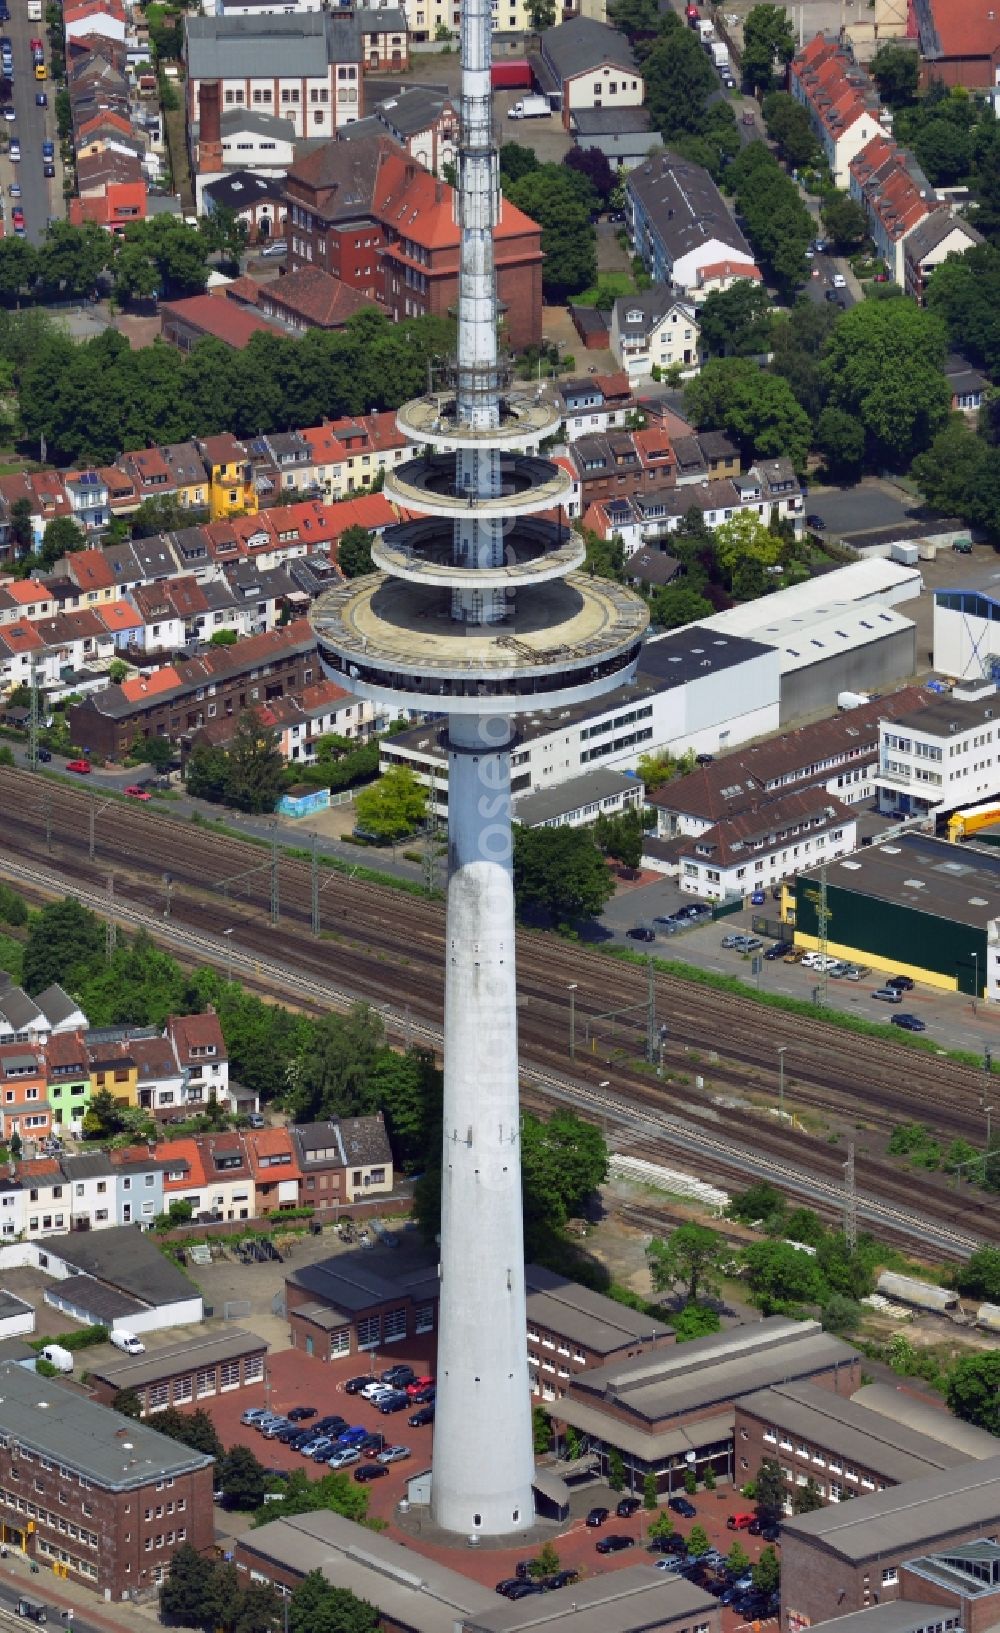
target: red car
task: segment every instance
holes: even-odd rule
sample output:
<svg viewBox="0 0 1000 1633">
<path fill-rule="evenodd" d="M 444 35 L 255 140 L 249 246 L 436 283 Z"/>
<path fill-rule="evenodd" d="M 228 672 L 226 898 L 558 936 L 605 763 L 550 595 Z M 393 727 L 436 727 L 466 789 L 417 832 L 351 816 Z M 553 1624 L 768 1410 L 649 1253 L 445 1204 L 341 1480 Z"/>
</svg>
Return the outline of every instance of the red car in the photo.
<svg viewBox="0 0 1000 1633">
<path fill-rule="evenodd" d="M 23 208 L 19 206 L 14 206 L 12 210 L 12 221 L 15 227 L 24 225 L 25 218 Z"/>
<path fill-rule="evenodd" d="M 151 795 L 144 788 L 139 785 L 131 785 L 124 788 L 123 792 L 126 796 L 137 800 L 146 801 L 150 801 Z"/>
<path fill-rule="evenodd" d="M 408 1396 L 413 1397 L 428 1387 L 434 1385 L 435 1381 L 433 1377 L 429 1376 L 422 1376 L 416 1378 L 406 1386 L 406 1392 Z"/>
<path fill-rule="evenodd" d="M 89 774 L 92 769 L 91 763 L 85 759 L 77 759 L 67 763 L 66 770 L 79 774 Z"/>
<path fill-rule="evenodd" d="M 39 52 L 43 52 L 44 48 L 42 40 L 39 38 L 32 38 L 29 43 L 32 53 Z"/>
</svg>

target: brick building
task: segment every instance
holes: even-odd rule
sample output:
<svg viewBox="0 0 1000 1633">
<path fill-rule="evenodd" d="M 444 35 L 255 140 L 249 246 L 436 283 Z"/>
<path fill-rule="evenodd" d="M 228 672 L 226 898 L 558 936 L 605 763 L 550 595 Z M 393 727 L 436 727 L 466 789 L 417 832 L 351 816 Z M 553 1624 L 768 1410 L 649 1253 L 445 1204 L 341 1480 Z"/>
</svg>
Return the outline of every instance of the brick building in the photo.
<svg viewBox="0 0 1000 1633">
<path fill-rule="evenodd" d="M 777 1460 L 786 1481 L 786 1512 L 791 1514 L 793 1491 L 811 1479 L 826 1503 L 836 1504 L 850 1497 L 896 1485 L 923 1475 L 1000 1454 L 1000 1443 L 992 1435 L 959 1422 L 945 1411 L 934 1411 L 933 1434 L 905 1422 L 898 1422 L 855 1400 L 848 1400 L 809 1381 L 775 1386 L 743 1397 L 736 1405 L 735 1440 L 738 1479 L 752 1479 L 764 1458 Z"/>
<path fill-rule="evenodd" d="M 326 1209 L 375 1195 L 389 1195 L 393 1189 L 394 1175 L 392 1154 L 382 1115 L 377 1115 L 292 1126 L 289 1130 L 301 1174 L 300 1205 Z"/>
<path fill-rule="evenodd" d="M 344 142 L 332 142 L 304 156 L 291 167 L 286 178 L 288 271 L 314 264 L 382 304 L 398 319 L 427 314 L 446 316 L 457 302 L 459 233 L 455 218 L 453 189 L 422 168 L 387 133 Z M 541 339 L 541 229 L 504 199 L 494 236 L 499 301 L 505 309 L 510 344 L 518 350 Z"/>
<path fill-rule="evenodd" d="M 996 1536 L 1000 1521 L 1000 1459 L 999 1455 L 908 1480 L 904 1485 L 858 1497 L 849 1504 L 826 1507 L 784 1522 L 782 1529 L 782 1627 L 794 1633 L 800 1628 L 903 1597 L 901 1576 L 905 1563 L 922 1554 L 943 1553 L 961 1544 Z M 924 1583 L 918 1597 L 927 1598 Z"/>
<path fill-rule="evenodd" d="M 186 104 L 188 130 L 197 122 L 202 84 L 218 82 L 222 108 L 260 111 L 290 120 L 297 138 L 321 138 L 363 115 L 362 52 L 360 26 L 353 10 L 261 16 L 190 16 L 185 20 Z M 192 154 L 196 170 L 212 169 L 200 154 Z"/>
<path fill-rule="evenodd" d="M 0 1513 L 3 1541 L 46 1566 L 62 1565 L 73 1578 L 118 1601 L 160 1583 L 177 1548 L 187 1541 L 201 1553 L 213 1544 L 213 1459 L 70 1390 L 58 1381 L 44 1379 L 14 1363 L 0 1363 Z"/>
<path fill-rule="evenodd" d="M 235 646 L 211 650 L 194 659 L 181 661 L 105 689 L 69 709 L 69 728 L 74 741 L 109 759 L 122 759 L 137 736 L 164 737 L 181 744 L 211 719 L 237 716 L 244 710 L 291 692 L 299 692 L 319 677 L 319 665 L 314 636 L 303 622 L 240 640 Z"/>
<path fill-rule="evenodd" d="M 92 1363 L 89 1370 L 89 1388 L 100 1404 L 111 1405 L 120 1390 L 129 1390 L 138 1396 L 144 1418 L 172 1406 L 182 1408 L 200 1404 L 222 1394 L 263 1382 L 268 1345 L 259 1335 L 228 1324 L 224 1332 L 185 1337 L 183 1343 L 150 1341 L 145 1354 L 129 1355 L 116 1352 L 104 1363 Z"/>
</svg>

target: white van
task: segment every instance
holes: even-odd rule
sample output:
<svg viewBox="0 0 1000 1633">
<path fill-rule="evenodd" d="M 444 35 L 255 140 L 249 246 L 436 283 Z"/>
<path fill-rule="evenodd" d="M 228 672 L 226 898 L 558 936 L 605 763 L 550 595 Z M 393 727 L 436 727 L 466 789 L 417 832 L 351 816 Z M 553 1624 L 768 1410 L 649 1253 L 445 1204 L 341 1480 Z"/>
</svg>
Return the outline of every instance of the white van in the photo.
<svg viewBox="0 0 1000 1633">
<path fill-rule="evenodd" d="M 114 1329 L 110 1334 L 110 1341 L 112 1345 L 128 1354 L 136 1355 L 145 1353 L 145 1346 L 134 1334 L 122 1329 Z"/>
<path fill-rule="evenodd" d="M 44 1346 L 41 1352 L 42 1358 L 61 1373 L 72 1373 L 74 1364 L 72 1353 L 58 1344 L 49 1344 Z"/>
</svg>

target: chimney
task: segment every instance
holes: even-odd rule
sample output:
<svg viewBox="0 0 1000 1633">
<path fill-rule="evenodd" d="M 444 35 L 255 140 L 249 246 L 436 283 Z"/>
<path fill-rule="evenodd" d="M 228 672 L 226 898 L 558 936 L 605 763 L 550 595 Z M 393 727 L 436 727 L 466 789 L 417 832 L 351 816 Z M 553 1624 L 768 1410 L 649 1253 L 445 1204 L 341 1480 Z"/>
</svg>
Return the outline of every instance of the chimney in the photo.
<svg viewBox="0 0 1000 1633">
<path fill-rule="evenodd" d="M 199 91 L 199 120 L 198 173 L 203 174 L 212 174 L 223 171 L 223 155 L 221 135 L 221 85 L 219 81 L 210 81 L 202 84 Z"/>
</svg>

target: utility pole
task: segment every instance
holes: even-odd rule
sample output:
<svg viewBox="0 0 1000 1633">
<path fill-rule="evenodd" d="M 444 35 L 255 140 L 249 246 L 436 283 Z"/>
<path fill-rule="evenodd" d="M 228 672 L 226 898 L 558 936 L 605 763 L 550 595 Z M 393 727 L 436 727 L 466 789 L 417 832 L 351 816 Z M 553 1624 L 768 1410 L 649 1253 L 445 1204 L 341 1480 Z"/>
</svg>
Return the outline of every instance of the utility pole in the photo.
<svg viewBox="0 0 1000 1633">
<path fill-rule="evenodd" d="M 844 1233 L 849 1251 L 853 1254 L 857 1247 L 857 1201 L 855 1177 L 855 1147 L 852 1141 L 848 1147 L 848 1155 L 845 1167 Z"/>
<path fill-rule="evenodd" d="M 89 859 L 93 862 L 95 855 L 95 828 L 96 806 L 96 796 L 91 792 L 89 807 L 89 846 L 88 851 Z"/>
<path fill-rule="evenodd" d="M 52 856 L 52 797 L 51 790 L 46 784 L 44 800 L 44 809 L 46 833 L 46 846 L 48 855 Z"/>
<path fill-rule="evenodd" d="M 648 982 L 646 1060 L 651 1064 L 655 1064 L 657 1057 L 657 1038 L 656 1015 L 655 982 L 655 968 L 653 956 L 649 955 L 647 961 Z"/>
<path fill-rule="evenodd" d="M 579 984 L 574 982 L 568 986 L 570 1010 L 569 1031 L 569 1052 L 571 1061 L 575 1061 L 576 1055 L 575 1028 L 575 993 Z"/>
<path fill-rule="evenodd" d="M 777 1047 L 779 1074 L 779 1120 L 783 1125 L 784 1121 L 784 1057 L 788 1045 L 783 1045 Z"/>
<path fill-rule="evenodd" d="M 276 819 L 272 825 L 271 884 L 270 917 L 271 925 L 276 926 L 279 921 L 280 908 L 279 891 L 279 863 L 278 840 L 278 824 Z"/>
<path fill-rule="evenodd" d="M 116 950 L 117 942 L 117 927 L 114 915 L 114 874 L 109 872 L 107 879 L 109 914 L 106 925 L 106 955 L 108 962 L 112 959 Z"/>
<path fill-rule="evenodd" d="M 30 660 L 29 742 L 29 769 L 36 772 L 39 764 L 39 699 L 37 673 L 38 665 L 36 656 L 32 653 Z"/>
<path fill-rule="evenodd" d="M 318 938 L 320 934 L 320 913 L 319 890 L 318 857 L 318 835 L 314 832 L 312 845 L 311 868 L 311 928 L 313 936 Z"/>
</svg>

